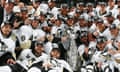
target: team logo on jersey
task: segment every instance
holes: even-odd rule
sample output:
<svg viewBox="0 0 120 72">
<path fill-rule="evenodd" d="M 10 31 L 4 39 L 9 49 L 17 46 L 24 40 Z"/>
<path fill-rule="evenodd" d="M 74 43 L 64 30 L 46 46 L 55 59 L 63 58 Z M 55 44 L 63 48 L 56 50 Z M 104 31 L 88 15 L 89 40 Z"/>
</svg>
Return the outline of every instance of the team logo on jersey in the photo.
<svg viewBox="0 0 120 72">
<path fill-rule="evenodd" d="M 26 58 L 30 58 L 30 56 L 31 55 L 27 54 Z"/>
<path fill-rule="evenodd" d="M 23 34 L 21 37 L 21 41 L 24 41 L 25 40 L 25 36 Z"/>
<path fill-rule="evenodd" d="M 6 52 L 8 47 L 9 46 L 0 44 L 0 52 Z"/>
<path fill-rule="evenodd" d="M 37 39 L 37 36 L 35 36 L 34 39 Z"/>
</svg>

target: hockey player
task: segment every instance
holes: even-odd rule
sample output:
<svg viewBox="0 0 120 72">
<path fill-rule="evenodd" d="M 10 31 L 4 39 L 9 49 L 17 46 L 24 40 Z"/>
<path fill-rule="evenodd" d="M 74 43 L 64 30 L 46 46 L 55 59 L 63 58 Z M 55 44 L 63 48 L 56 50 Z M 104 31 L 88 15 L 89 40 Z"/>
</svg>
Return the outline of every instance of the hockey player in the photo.
<svg viewBox="0 0 120 72">
<path fill-rule="evenodd" d="M 0 66 L 0 72 L 27 72 L 28 68 L 34 63 L 38 62 L 39 61 L 43 61 L 47 59 L 48 55 L 43 52 L 44 48 L 43 47 L 43 43 L 39 42 L 35 42 L 35 47 L 32 49 L 24 49 L 21 53 L 18 59 L 16 59 L 18 60 L 14 62 L 14 64 L 4 66 Z"/>
<path fill-rule="evenodd" d="M 51 35 L 53 35 L 53 38 L 52 43 L 59 43 L 60 48 L 62 53 L 61 54 L 61 58 L 64 59 L 65 59 L 66 50 L 64 49 L 67 48 L 68 48 L 69 44 L 67 44 L 65 45 L 66 42 L 68 42 L 68 40 L 65 40 L 68 38 L 64 35 L 66 35 L 66 30 L 65 32 L 66 28 L 66 26 L 63 22 L 62 24 L 62 20 L 58 18 L 58 19 L 55 20 L 55 24 L 52 28 L 51 31 Z M 64 47 L 63 45 L 64 43 Z M 68 47 L 66 47 L 66 46 L 67 46 Z"/>
<path fill-rule="evenodd" d="M 120 72 L 119 63 L 120 51 L 120 38 L 116 38 L 112 43 L 111 46 L 112 44 L 112 48 L 108 50 L 108 53 L 111 55 L 112 59 L 111 63 L 113 64 L 114 68 L 114 72 L 117 72 L 118 69 Z"/>
<path fill-rule="evenodd" d="M 113 25 L 114 23 L 119 29 L 120 27 L 118 26 L 120 26 L 119 22 L 120 24 L 120 12 L 117 16 L 117 18 L 113 21 Z"/>
<path fill-rule="evenodd" d="M 115 7 L 118 9 L 120 6 L 120 0 L 117 0 Z"/>
<path fill-rule="evenodd" d="M 91 36 L 90 35 L 88 32 L 84 31 L 85 32 L 81 32 L 81 34 L 77 40 L 80 40 L 76 43 L 79 43 L 78 49 L 78 53 L 80 58 L 80 61 L 79 62 L 81 66 L 85 66 L 86 65 L 90 62 L 92 55 L 93 53 L 94 55 L 95 48 L 94 48 L 96 45 L 96 41 L 93 41 L 89 39 L 91 38 L 87 36 Z M 92 37 L 92 39 L 93 39 L 93 38 Z"/>
<path fill-rule="evenodd" d="M 77 39 L 79 39 L 77 43 L 79 43 L 78 46 L 79 44 L 78 49 L 79 55 L 82 56 L 84 52 L 85 53 L 85 51 L 87 55 L 88 45 L 88 41 L 87 32 L 85 31 L 83 32 L 81 32 L 81 34 L 79 38 Z M 84 55 L 85 55 L 86 54 L 84 54 Z M 82 64 L 81 63 L 81 65 L 82 65 Z"/>
<path fill-rule="evenodd" d="M 37 62 L 42 60 L 42 61 L 47 58 L 48 55 L 44 53 L 44 47 L 42 42 L 36 41 L 34 45 L 34 48 L 30 49 L 24 49 L 21 53 L 17 60 L 24 61 L 26 66 L 29 67 L 33 64 L 31 63 Z"/>
<path fill-rule="evenodd" d="M 95 63 L 97 68 L 97 72 L 101 71 L 106 72 L 112 72 L 112 70 L 111 70 L 113 67 L 109 61 L 110 61 L 110 55 L 108 53 L 108 49 L 109 49 L 107 45 L 107 39 L 103 36 L 101 36 L 98 38 L 97 39 L 96 49 L 91 59 L 91 62 Z M 114 72 L 114 71 L 113 70 L 113 72 Z"/>
<path fill-rule="evenodd" d="M 0 36 L 0 41 L 3 43 L 1 44 L 5 46 L 2 48 L 0 48 L 0 63 L 1 61 L 0 65 L 10 64 L 14 63 L 16 57 L 15 54 L 15 48 L 16 50 L 18 46 L 19 48 L 19 42 L 16 36 L 14 36 L 16 35 L 12 33 L 12 23 L 8 21 L 7 21 L 3 23 L 2 22 Z"/>
<path fill-rule="evenodd" d="M 94 17 L 95 15 L 96 17 L 96 11 L 95 11 L 93 3 L 87 3 L 86 5 L 87 9 L 87 13 L 90 18 Z"/>
<path fill-rule="evenodd" d="M 61 19 L 56 19 L 55 21 L 55 25 L 53 26 L 51 30 L 51 34 L 55 37 L 60 38 L 62 37 L 62 33 L 65 31 L 64 27 L 65 29 L 65 24 L 63 24 Z"/>
<path fill-rule="evenodd" d="M 32 21 L 31 28 L 32 26 L 32 33 L 31 40 L 33 41 L 37 41 L 35 40 L 40 41 L 44 41 L 45 37 L 45 32 L 41 29 L 39 29 L 39 17 L 36 17 L 36 15 Z"/>
<path fill-rule="evenodd" d="M 73 72 L 71 68 L 67 62 L 63 60 L 59 59 L 60 55 L 60 49 L 59 49 L 57 44 L 55 42 L 53 45 L 53 48 L 51 52 L 50 53 L 50 59 L 49 57 L 46 61 L 42 62 L 39 62 L 35 64 L 31 65 L 33 66 L 27 71 L 30 72 L 34 72 L 32 71 L 37 72 Z"/>
<path fill-rule="evenodd" d="M 120 35 L 119 29 L 115 26 L 117 25 L 113 24 L 103 32 L 103 35 L 107 38 L 108 42 L 112 42 L 113 41 L 117 39 L 115 38 L 119 38 L 119 33 Z"/>
<path fill-rule="evenodd" d="M 104 20 L 100 18 L 101 19 L 97 19 L 95 30 L 94 29 L 93 35 L 96 37 L 98 37 L 103 34 L 103 33 L 106 29 L 106 27 L 103 21 L 104 21 Z"/>
<path fill-rule="evenodd" d="M 48 5 L 49 6 L 48 11 L 48 16 L 50 17 L 53 16 L 56 20 L 57 18 L 58 13 L 59 15 L 59 8 L 56 7 L 56 0 L 49 0 Z"/>
<path fill-rule="evenodd" d="M 101 6 L 96 7 L 97 15 L 99 18 L 104 18 L 104 16 L 108 13 L 106 9 L 106 3 L 104 2 L 99 2 L 99 5 Z"/>
<path fill-rule="evenodd" d="M 17 28 L 16 34 L 20 42 L 20 46 L 22 49 L 29 48 L 30 48 L 31 44 L 31 41 L 29 40 L 32 35 L 32 29 L 30 24 L 26 24 L 22 25 L 18 30 Z"/>
<path fill-rule="evenodd" d="M 46 31 L 46 29 L 48 26 L 47 20 L 47 16 L 43 13 L 41 11 L 41 14 L 39 16 L 40 22 L 39 26 L 42 30 Z"/>
<path fill-rule="evenodd" d="M 77 32 L 76 27 L 74 23 L 74 18 L 70 16 L 69 16 L 66 22 L 67 23 L 66 30 L 67 34 L 63 37 L 67 37 L 66 40 L 62 41 L 62 43 L 64 47 L 64 48 L 67 52 L 66 53 L 66 59 L 68 63 L 69 63 L 72 68 L 73 71 L 77 71 L 77 67 L 79 67 L 77 65 L 78 59 L 77 46 L 75 40 L 77 36 Z M 71 56 L 72 56 L 72 57 L 71 58 Z"/>
<path fill-rule="evenodd" d="M 112 56 L 113 55 L 119 53 L 120 53 L 120 46 L 119 48 L 120 42 L 120 38 L 119 37 L 115 39 L 112 44 L 113 49 L 110 49 L 109 52 Z"/>
<path fill-rule="evenodd" d="M 38 12 L 44 12 L 42 13 L 47 14 L 49 6 L 48 8 L 48 6 L 47 1 L 42 1 L 39 6 L 38 8 Z M 40 16 L 40 13 L 39 14 Z"/>
<path fill-rule="evenodd" d="M 106 8 L 107 11 L 112 13 L 112 15 L 115 19 L 117 15 L 117 9 L 115 4 L 115 0 L 108 0 L 108 6 Z"/>
<path fill-rule="evenodd" d="M 23 22 L 24 20 L 25 22 L 26 18 L 28 18 L 28 10 L 26 6 L 23 6 L 21 9 L 21 18 Z"/>
<path fill-rule="evenodd" d="M 61 4 L 60 13 L 59 13 L 57 18 L 61 19 L 63 23 L 67 23 L 66 22 L 68 15 L 69 9 L 67 4 Z"/>
<path fill-rule="evenodd" d="M 77 9 L 81 12 L 79 13 L 82 14 L 84 13 L 84 7 L 85 9 L 84 4 L 83 2 L 80 2 L 76 4 Z"/>
<path fill-rule="evenodd" d="M 37 42 L 36 41 L 35 46 L 32 51 L 31 49 L 26 49 L 22 51 L 18 59 L 17 58 L 17 62 L 16 62 L 12 65 L 4 66 L 0 67 L 0 71 L 12 72 L 10 71 L 14 70 L 15 72 L 19 71 L 17 72 L 21 71 L 20 72 L 24 72 L 24 68 L 25 70 L 25 72 L 28 72 L 26 71 L 31 64 L 32 66 L 32 64 L 35 60 L 37 62 L 42 60 L 42 61 L 47 58 L 48 55 L 44 53 L 43 52 L 43 48 L 44 50 L 43 45 L 41 42 Z M 23 68 L 23 71 L 22 70 Z"/>
<path fill-rule="evenodd" d="M 0 21 L 0 25 L 5 21 L 12 21 L 12 20 L 14 17 L 15 16 L 13 12 L 14 2 L 13 0 L 8 0 L 3 4 L 5 4 L 3 8 L 2 6 L 0 9 L 0 15 L 1 13 L 0 18 L 1 18 Z M 5 1 L 0 1 L 3 2 Z"/>
</svg>

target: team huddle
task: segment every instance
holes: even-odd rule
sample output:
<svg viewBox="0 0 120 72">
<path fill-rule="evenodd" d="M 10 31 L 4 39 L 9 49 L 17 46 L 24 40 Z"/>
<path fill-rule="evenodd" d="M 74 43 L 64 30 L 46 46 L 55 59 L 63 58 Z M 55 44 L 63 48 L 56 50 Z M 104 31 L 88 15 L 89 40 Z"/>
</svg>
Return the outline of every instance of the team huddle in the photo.
<svg viewBox="0 0 120 72">
<path fill-rule="evenodd" d="M 26 4 L 23 2 L 19 0 L 0 0 L 0 72 L 120 72 L 120 0 L 107 0 L 107 2 L 103 0 L 97 2 L 96 5 L 90 2 L 85 3 L 81 0 L 73 6 L 69 6 L 67 3 L 59 4 L 56 3 L 57 0 L 50 0 L 46 1 L 42 0 L 30 0 L 30 3 Z"/>
</svg>

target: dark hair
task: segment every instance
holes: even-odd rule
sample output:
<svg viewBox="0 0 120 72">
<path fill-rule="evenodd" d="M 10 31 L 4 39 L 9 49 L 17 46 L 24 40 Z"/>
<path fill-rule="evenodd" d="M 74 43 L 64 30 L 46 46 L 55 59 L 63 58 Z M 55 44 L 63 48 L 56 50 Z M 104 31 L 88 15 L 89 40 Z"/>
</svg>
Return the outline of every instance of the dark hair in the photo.
<svg viewBox="0 0 120 72">
<path fill-rule="evenodd" d="M 52 52 L 53 51 L 57 51 L 57 52 L 61 53 L 60 49 L 58 48 L 54 48 L 50 51 Z"/>
</svg>

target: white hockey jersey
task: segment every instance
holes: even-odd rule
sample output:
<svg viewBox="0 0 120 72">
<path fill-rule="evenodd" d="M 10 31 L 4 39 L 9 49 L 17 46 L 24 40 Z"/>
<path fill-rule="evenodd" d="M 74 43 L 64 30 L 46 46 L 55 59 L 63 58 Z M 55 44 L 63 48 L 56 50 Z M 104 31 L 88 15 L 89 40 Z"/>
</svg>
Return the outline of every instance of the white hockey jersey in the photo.
<svg viewBox="0 0 120 72">
<path fill-rule="evenodd" d="M 48 72 L 63 72 L 63 68 L 64 68 L 70 72 L 73 72 L 70 66 L 66 61 L 58 59 L 54 59 L 54 57 L 51 61 L 50 59 L 50 63 L 52 64 L 50 71 L 49 69 Z M 39 68 L 33 67 L 29 69 L 28 72 L 34 72 L 32 71 L 37 72 L 42 72 Z M 44 64 L 44 63 L 43 62 L 43 64 Z"/>
<path fill-rule="evenodd" d="M 48 55 L 44 53 L 40 54 L 42 55 L 38 57 L 34 55 L 31 49 L 26 49 L 24 50 L 23 50 L 18 58 L 18 60 L 23 61 L 27 67 L 30 67 L 33 63 L 37 63 L 37 62 L 46 60 L 48 56 Z"/>
<path fill-rule="evenodd" d="M 1 56 L 6 52 L 8 51 L 12 53 L 13 54 L 15 54 L 16 41 L 17 39 L 15 35 L 16 34 L 12 34 L 8 37 L 4 37 L 0 31 L 0 38 L 1 42 L 3 42 L 5 46 L 5 48 L 3 50 L 1 46 L 0 48 L 0 56 Z M 2 45 L 2 44 L 1 43 L 1 45 Z"/>
<path fill-rule="evenodd" d="M 24 42 L 28 40 L 29 40 L 32 35 L 32 27 L 31 29 L 30 25 L 24 25 L 20 27 L 18 35 L 18 39 L 20 40 L 20 43 Z"/>
<path fill-rule="evenodd" d="M 45 37 L 45 35 L 46 35 L 44 31 L 40 29 L 33 29 L 32 32 L 32 39 L 33 41 L 38 40 Z"/>
</svg>

